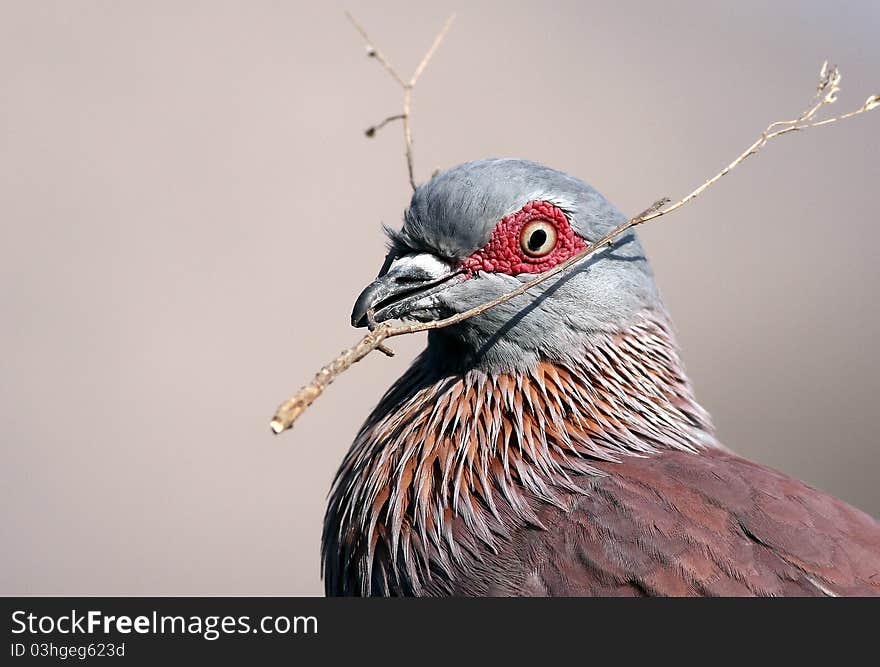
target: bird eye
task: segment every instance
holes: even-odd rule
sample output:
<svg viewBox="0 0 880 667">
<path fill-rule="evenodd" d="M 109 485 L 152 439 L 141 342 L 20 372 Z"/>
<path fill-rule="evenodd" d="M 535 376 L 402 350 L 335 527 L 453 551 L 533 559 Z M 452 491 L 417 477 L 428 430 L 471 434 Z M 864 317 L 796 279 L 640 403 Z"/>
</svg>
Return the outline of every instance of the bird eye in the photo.
<svg viewBox="0 0 880 667">
<path fill-rule="evenodd" d="M 543 221 L 535 221 L 525 225 L 522 230 L 520 236 L 520 245 L 524 253 L 531 257 L 542 257 L 547 255 L 555 248 L 557 241 L 557 235 L 555 227 L 550 223 Z"/>
</svg>

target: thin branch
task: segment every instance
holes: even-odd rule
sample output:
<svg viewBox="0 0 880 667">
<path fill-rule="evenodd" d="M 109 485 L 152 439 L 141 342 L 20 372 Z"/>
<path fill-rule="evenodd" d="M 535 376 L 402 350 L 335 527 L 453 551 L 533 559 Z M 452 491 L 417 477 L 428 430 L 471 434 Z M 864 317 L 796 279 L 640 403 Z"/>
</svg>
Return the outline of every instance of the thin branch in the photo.
<svg viewBox="0 0 880 667">
<path fill-rule="evenodd" d="M 350 12 L 346 11 L 345 15 L 355 28 L 361 35 L 366 43 L 367 53 L 368 57 L 375 58 L 397 82 L 403 89 L 408 85 L 373 43 L 364 29 L 357 21 Z"/>
<path fill-rule="evenodd" d="M 856 116 L 880 107 L 880 94 L 869 97 L 861 107 L 838 116 L 820 120 L 815 119 L 820 108 L 836 103 L 841 75 L 836 66 L 829 68 L 826 61 L 822 68 L 816 94 L 807 109 L 795 119 L 771 123 L 754 143 L 723 169 L 673 204 L 666 198 L 659 200 L 638 215 L 624 222 L 571 258 L 496 299 L 444 319 L 395 327 L 388 323 L 376 324 L 370 313 L 370 332 L 353 347 L 346 350 L 317 374 L 312 383 L 304 387 L 294 396 L 279 407 L 271 423 L 272 430 L 277 434 L 291 427 L 300 414 L 312 403 L 337 376 L 375 349 L 389 350 L 383 341 L 396 336 L 437 329 L 457 324 L 521 295 L 541 283 L 562 272 L 606 246 L 612 245 L 615 239 L 632 228 L 675 211 L 696 198 L 748 158 L 761 150 L 770 141 L 784 134 L 827 125 Z"/>
<path fill-rule="evenodd" d="M 365 130 L 365 134 L 368 138 L 372 138 L 378 130 L 382 129 L 386 125 L 393 121 L 402 120 L 405 118 L 404 114 L 397 114 L 388 117 L 384 119 L 379 123 L 375 125 L 371 126 Z"/>
<path fill-rule="evenodd" d="M 437 49 L 445 38 L 455 19 L 454 12 L 446 21 L 440 31 L 435 38 L 432 44 L 417 67 L 409 83 L 409 87 L 413 89 L 421 75 Z"/>
<path fill-rule="evenodd" d="M 826 60 L 820 71 L 819 82 L 816 94 L 810 106 L 796 119 L 784 121 L 775 121 L 768 126 L 756 141 L 727 166 L 714 176 L 706 181 L 689 194 L 673 204 L 649 214 L 639 224 L 665 215 L 678 209 L 697 197 L 748 158 L 758 152 L 771 140 L 788 133 L 827 125 L 857 116 L 880 106 L 880 96 L 876 95 L 870 96 L 861 107 L 844 114 L 819 121 L 812 120 L 823 106 L 834 104 L 837 100 L 841 75 L 837 66 L 829 67 Z"/>
<path fill-rule="evenodd" d="M 391 121 L 402 120 L 409 182 L 414 192 L 417 186 L 415 181 L 412 142 L 411 113 L 412 91 L 436 51 L 446 36 L 455 18 L 455 14 L 451 15 L 444 24 L 420 62 L 409 81 L 404 80 L 375 45 L 359 22 L 346 10 L 346 16 L 365 41 L 367 49 L 367 55 L 376 59 L 399 85 L 403 91 L 403 110 L 401 114 L 390 116 L 380 123 L 369 128 L 364 133 L 369 137 L 373 137 L 377 131 Z"/>
<path fill-rule="evenodd" d="M 321 395 L 326 388 L 337 376 L 378 347 L 387 336 L 385 329 L 381 327 L 369 333 L 356 345 L 344 351 L 335 359 L 320 370 L 315 376 L 312 383 L 303 388 L 293 397 L 280 406 L 275 417 L 270 424 L 271 429 L 277 434 L 290 427 L 300 414 L 308 408 L 315 399 Z"/>
<path fill-rule="evenodd" d="M 415 180 L 412 142 L 411 117 L 411 109 L 412 87 L 406 87 L 404 92 L 403 103 L 403 124 L 405 145 L 406 147 L 405 153 L 407 165 L 409 182 L 413 191 L 415 191 L 417 187 Z"/>
</svg>

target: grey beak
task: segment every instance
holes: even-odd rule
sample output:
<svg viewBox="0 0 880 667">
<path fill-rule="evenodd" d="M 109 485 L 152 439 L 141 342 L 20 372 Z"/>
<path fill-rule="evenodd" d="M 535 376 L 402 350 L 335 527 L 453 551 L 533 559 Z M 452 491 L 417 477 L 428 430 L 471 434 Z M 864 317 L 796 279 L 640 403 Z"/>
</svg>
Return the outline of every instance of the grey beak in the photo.
<svg viewBox="0 0 880 667">
<path fill-rule="evenodd" d="M 386 263 L 387 269 L 378 278 L 365 288 L 356 301 L 351 316 L 352 325 L 356 327 L 368 326 L 367 313 L 372 309 L 376 322 L 403 318 L 415 310 L 426 305 L 426 300 L 431 296 L 449 287 L 452 278 L 461 274 L 448 263 L 429 253 L 416 253 L 402 256 Z"/>
</svg>

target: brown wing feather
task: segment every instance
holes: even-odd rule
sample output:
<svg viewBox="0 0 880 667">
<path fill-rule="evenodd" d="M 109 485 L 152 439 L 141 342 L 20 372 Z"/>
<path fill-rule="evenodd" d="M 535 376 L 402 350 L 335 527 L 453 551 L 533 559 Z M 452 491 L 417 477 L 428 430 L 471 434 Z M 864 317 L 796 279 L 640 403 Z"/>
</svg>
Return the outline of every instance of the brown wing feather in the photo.
<svg viewBox="0 0 880 667">
<path fill-rule="evenodd" d="M 582 479 L 589 493 L 569 496 L 569 510 L 545 506 L 538 514 L 546 529 L 524 529 L 518 532 L 503 553 L 469 573 L 460 572 L 454 588 L 457 594 L 582 596 L 683 595 L 880 595 L 880 524 L 865 513 L 778 472 L 721 452 L 669 452 L 642 458 L 629 457 L 618 463 L 600 464 L 608 476 Z"/>
</svg>

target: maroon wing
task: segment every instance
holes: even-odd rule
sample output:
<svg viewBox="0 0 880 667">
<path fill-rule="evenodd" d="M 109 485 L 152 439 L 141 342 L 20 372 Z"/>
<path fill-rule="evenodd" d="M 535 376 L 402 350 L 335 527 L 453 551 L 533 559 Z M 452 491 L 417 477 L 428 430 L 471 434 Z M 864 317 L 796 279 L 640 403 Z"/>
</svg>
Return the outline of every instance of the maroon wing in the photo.
<svg viewBox="0 0 880 667">
<path fill-rule="evenodd" d="M 608 476 L 585 481 L 588 493 L 569 497 L 570 509 L 545 507 L 539 515 L 546 528 L 523 529 L 515 537 L 509 549 L 480 571 L 481 582 L 462 580 L 455 587 L 458 593 L 479 592 L 497 595 L 609 596 L 626 595 L 719 595 L 723 596 L 756 595 L 880 595 L 880 524 L 865 513 L 778 472 L 727 454 L 670 452 L 643 458 L 628 458 L 618 464 L 602 464 Z"/>
</svg>

